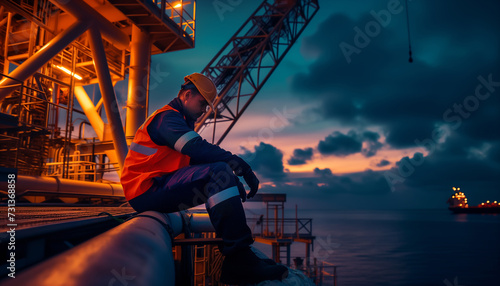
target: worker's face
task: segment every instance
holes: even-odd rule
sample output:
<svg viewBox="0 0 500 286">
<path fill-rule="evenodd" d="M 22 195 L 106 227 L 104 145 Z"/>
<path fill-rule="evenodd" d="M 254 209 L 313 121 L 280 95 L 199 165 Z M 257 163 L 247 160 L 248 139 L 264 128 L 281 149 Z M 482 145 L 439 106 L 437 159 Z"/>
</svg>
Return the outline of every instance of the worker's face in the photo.
<svg viewBox="0 0 500 286">
<path fill-rule="evenodd" d="M 187 90 L 184 96 L 183 104 L 184 108 L 185 115 L 189 117 L 194 120 L 195 120 L 199 117 L 206 111 L 208 106 L 208 102 L 204 99 L 202 95 L 197 92 L 194 92 L 190 90 Z"/>
</svg>

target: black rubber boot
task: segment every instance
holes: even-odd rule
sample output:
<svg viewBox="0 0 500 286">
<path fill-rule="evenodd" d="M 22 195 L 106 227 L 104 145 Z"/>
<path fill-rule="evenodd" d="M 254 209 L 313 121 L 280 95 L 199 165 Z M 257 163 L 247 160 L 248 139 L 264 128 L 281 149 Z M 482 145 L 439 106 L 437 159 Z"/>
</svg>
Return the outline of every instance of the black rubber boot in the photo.
<svg viewBox="0 0 500 286">
<path fill-rule="evenodd" d="M 288 275 L 288 270 L 285 266 L 276 264 L 270 264 L 256 256 L 254 252 L 249 248 L 246 248 L 225 257 L 221 270 L 220 282 L 226 284 L 253 284 L 268 280 L 284 280 Z"/>
<path fill-rule="evenodd" d="M 253 242 L 251 231 L 246 222 L 246 219 L 243 207 L 239 196 L 234 196 L 219 203 L 211 208 L 207 206 L 207 210 L 211 221 L 216 231 L 217 236 L 223 238 L 223 244 L 219 247 L 223 255 L 228 255 L 242 249 L 248 248 Z"/>
</svg>

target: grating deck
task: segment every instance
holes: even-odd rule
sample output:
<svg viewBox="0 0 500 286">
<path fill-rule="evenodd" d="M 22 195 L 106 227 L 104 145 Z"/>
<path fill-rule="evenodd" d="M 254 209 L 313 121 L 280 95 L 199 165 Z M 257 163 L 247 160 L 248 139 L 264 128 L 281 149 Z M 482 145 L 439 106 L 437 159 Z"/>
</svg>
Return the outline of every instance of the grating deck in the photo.
<svg viewBox="0 0 500 286">
<path fill-rule="evenodd" d="M 15 206 L 15 221 L 8 221 L 7 207 L 3 205 L 0 209 L 0 231 L 8 230 L 7 224 L 17 224 L 16 229 L 23 229 L 32 227 L 84 219 L 97 218 L 111 215 L 112 216 L 119 216 L 136 213 L 131 207 L 113 207 L 91 206 L 70 207 L 66 206 Z"/>
</svg>

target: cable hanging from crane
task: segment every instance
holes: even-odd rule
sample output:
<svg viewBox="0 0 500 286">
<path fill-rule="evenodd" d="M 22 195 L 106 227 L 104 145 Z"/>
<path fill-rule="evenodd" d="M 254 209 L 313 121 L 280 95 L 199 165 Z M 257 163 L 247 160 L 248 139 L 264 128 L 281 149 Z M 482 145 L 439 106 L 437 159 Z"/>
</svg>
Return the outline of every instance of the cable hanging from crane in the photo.
<svg viewBox="0 0 500 286">
<path fill-rule="evenodd" d="M 412 54 L 411 41 L 410 32 L 409 15 L 409 11 L 408 0 L 406 0 L 406 7 L 407 25 L 408 40 L 409 46 L 409 62 L 412 63 L 413 61 Z"/>
</svg>

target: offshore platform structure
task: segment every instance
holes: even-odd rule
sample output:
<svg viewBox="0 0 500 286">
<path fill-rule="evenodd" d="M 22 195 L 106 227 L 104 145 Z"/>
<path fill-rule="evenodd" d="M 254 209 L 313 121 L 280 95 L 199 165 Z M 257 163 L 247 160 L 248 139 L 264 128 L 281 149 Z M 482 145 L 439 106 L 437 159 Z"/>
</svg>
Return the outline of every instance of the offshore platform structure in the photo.
<svg viewBox="0 0 500 286">
<path fill-rule="evenodd" d="M 151 55 L 190 48 L 194 47 L 195 25 L 195 1 L 172 3 L 165 1 L 90 1 L 5 0 L 0 9 L 1 66 L 4 72 L 0 80 L 1 141 L 0 146 L 0 167 L 16 170 L 19 186 L 33 194 L 83 197 L 92 188 L 87 198 L 98 196 L 109 198 L 124 197 L 119 184 L 104 183 L 103 176 L 108 172 L 119 172 L 128 151 L 127 138 L 133 137 L 137 128 L 146 119 Z M 116 82 L 123 80 L 128 77 L 129 86 L 125 126 L 124 130 L 114 86 Z M 98 101 L 95 92 L 92 100 L 83 86 L 97 84 L 101 95 Z M 85 125 L 91 126 L 91 137 L 82 135 Z M 102 116 L 102 106 L 107 116 Z M 51 194 L 56 188 L 59 194 Z M 47 187 L 41 188 L 40 181 Z"/>
<path fill-rule="evenodd" d="M 26 198 L 30 194 L 61 197 L 84 196 L 90 185 L 82 182 L 91 182 L 93 190 L 86 198 L 122 198 L 121 186 L 105 180 L 106 172 L 119 172 L 135 132 L 147 116 L 151 55 L 195 47 L 195 1 L 130 0 L 124 1 L 5 0 L 0 8 L 0 66 L 3 70 L 0 80 L 0 167 L 15 170 L 19 176 L 18 187 L 27 189 Z M 316 0 L 278 0 L 263 2 L 206 67 L 201 71 L 213 79 L 219 91 L 215 114 L 213 110 L 206 112 L 197 123 L 196 132 L 208 126 L 213 126 L 212 142 L 215 142 L 216 124 L 225 127 L 216 144 L 221 143 L 300 35 L 319 8 Z M 126 114 L 122 114 L 113 85 L 128 77 Z M 51 185 L 57 185 L 58 194 L 52 194 Z M 87 136 L 83 135 L 86 126 L 92 127 Z M 93 86 L 94 92 L 91 99 L 88 93 Z M 95 95 L 96 83 L 101 95 Z M 28 186 L 34 183 L 38 185 L 36 189 Z M 43 181 L 45 189 L 37 183 Z"/>
<path fill-rule="evenodd" d="M 0 176 L 0 198 L 5 201 L 8 183 L 2 181 L 7 174 L 16 174 L 16 193 L 18 233 L 18 243 L 26 243 L 27 249 L 37 249 L 38 257 L 20 260 L 19 268 L 27 267 L 63 250 L 57 247 L 49 251 L 50 239 L 66 242 L 66 237 L 85 234 L 91 237 L 117 225 L 107 224 L 92 232 L 81 227 L 103 222 L 99 215 L 105 214 L 115 220 L 132 217 L 133 209 L 115 207 L 125 202 L 121 184 L 107 179 L 107 175 L 120 172 L 130 144 L 136 131 L 147 117 L 152 55 L 193 48 L 195 44 L 196 1 L 136 0 L 3 0 L 0 4 Z M 207 111 L 196 124 L 196 131 L 212 128 L 212 143 L 220 144 L 250 104 L 319 9 L 318 0 L 265 0 L 201 72 L 213 79 L 220 93 L 214 109 Z M 129 80 L 124 109 L 115 85 L 122 80 Z M 54 222 L 59 223 L 35 232 L 29 230 Z M 57 207 L 50 207 L 49 203 L 57 203 Z M 76 217 L 84 219 L 74 223 Z M 41 245 L 45 245 L 46 250 L 40 250 Z"/>
</svg>

